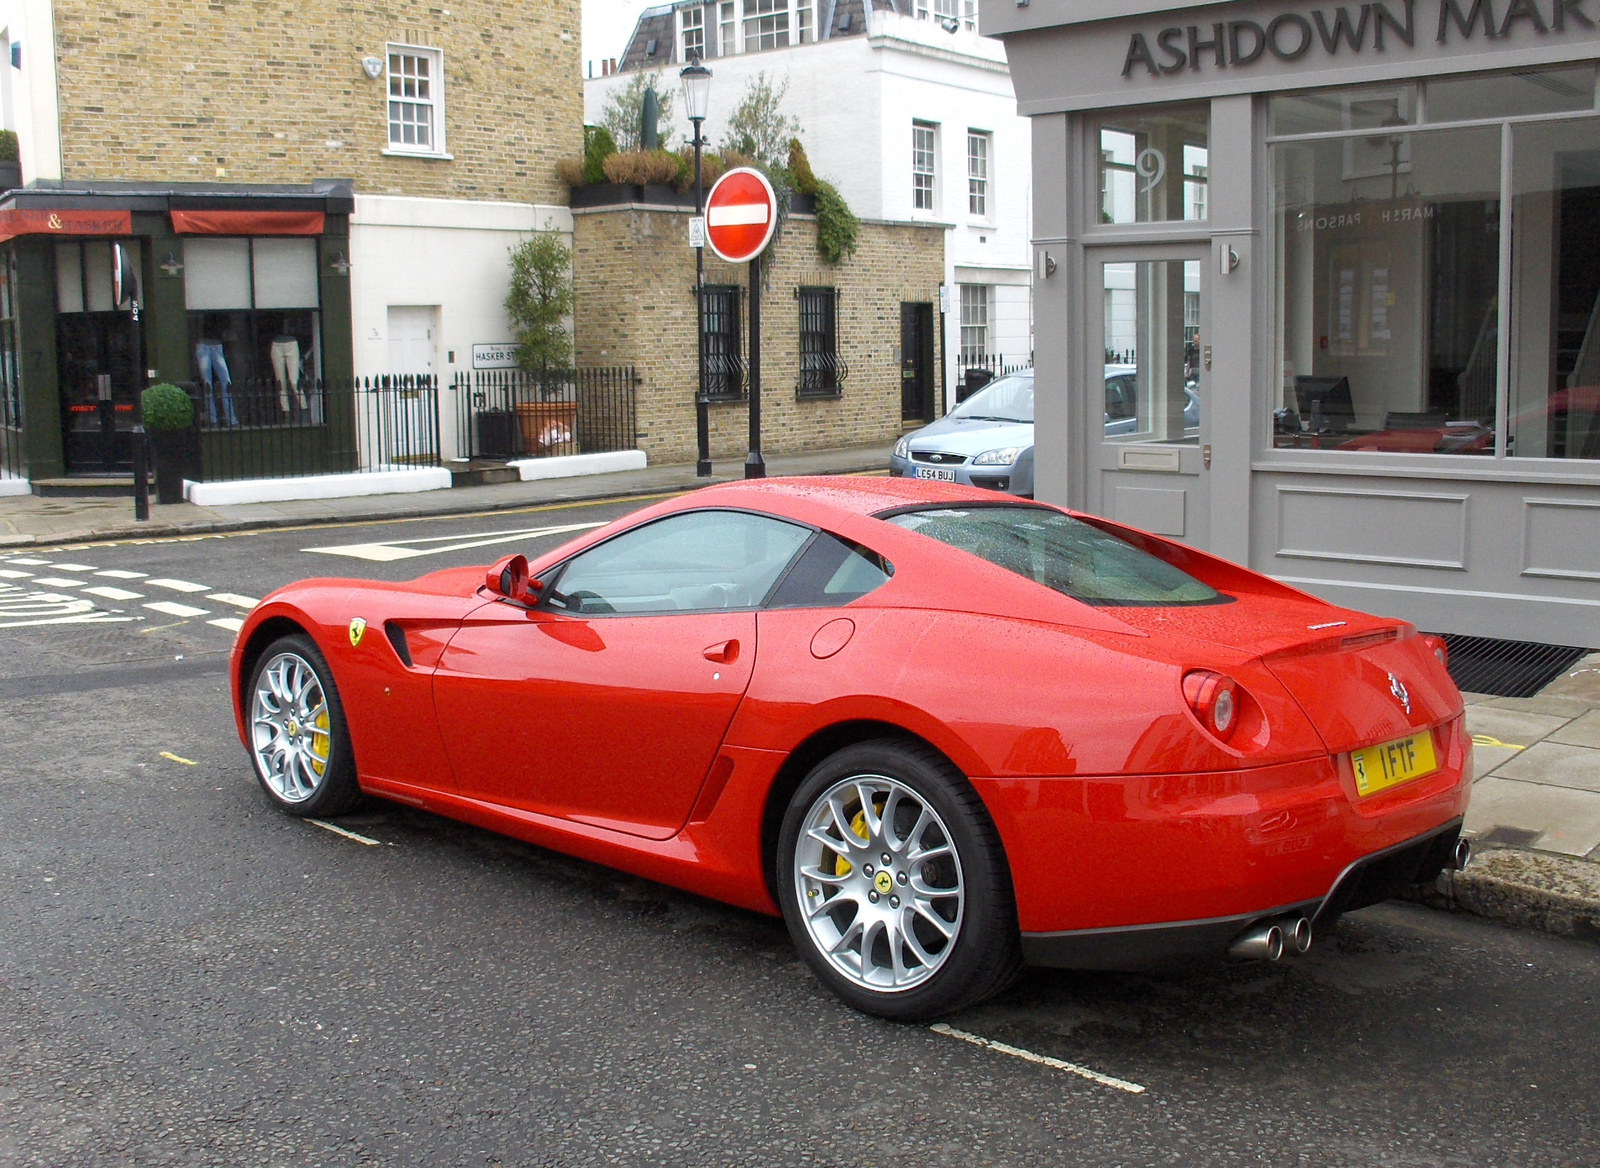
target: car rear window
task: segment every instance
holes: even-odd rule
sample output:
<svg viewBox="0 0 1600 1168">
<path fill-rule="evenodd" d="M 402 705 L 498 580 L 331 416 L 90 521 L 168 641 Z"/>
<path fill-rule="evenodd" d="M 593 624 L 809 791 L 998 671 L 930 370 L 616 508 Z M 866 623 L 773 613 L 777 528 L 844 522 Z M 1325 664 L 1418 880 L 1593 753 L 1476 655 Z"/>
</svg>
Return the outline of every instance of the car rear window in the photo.
<svg viewBox="0 0 1600 1168">
<path fill-rule="evenodd" d="M 1099 606 L 1192 606 L 1226 603 L 1231 600 L 1186 573 L 1089 524 L 1045 507 L 1003 505 L 917 509 L 884 515 L 886 521 L 974 555 L 1084 603 Z"/>
</svg>

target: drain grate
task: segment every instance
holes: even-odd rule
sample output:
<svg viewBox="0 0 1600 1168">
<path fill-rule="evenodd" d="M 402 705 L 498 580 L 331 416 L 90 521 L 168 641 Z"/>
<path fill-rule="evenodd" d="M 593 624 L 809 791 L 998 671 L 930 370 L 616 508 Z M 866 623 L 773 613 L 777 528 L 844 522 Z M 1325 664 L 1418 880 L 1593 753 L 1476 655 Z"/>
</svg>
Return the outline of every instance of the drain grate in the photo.
<svg viewBox="0 0 1600 1168">
<path fill-rule="evenodd" d="M 1455 634 L 1443 634 L 1449 653 L 1449 672 L 1461 691 L 1504 697 L 1532 697 L 1592 649 L 1505 640 Z"/>
</svg>

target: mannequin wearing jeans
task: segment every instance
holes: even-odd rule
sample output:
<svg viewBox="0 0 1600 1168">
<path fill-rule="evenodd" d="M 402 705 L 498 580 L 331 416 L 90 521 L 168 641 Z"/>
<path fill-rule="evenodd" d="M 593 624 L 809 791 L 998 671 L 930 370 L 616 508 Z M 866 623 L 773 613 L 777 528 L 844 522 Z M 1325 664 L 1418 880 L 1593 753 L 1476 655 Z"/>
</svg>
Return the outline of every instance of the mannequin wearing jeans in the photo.
<svg viewBox="0 0 1600 1168">
<path fill-rule="evenodd" d="M 308 409 L 307 395 L 298 389 L 301 365 L 299 341 L 293 335 L 278 335 L 273 338 L 270 349 L 270 361 L 278 387 L 278 395 L 281 409 L 286 417 L 290 411 L 289 393 L 294 392 L 302 414 Z"/>
<path fill-rule="evenodd" d="M 217 424 L 216 393 L 219 388 L 225 420 L 229 426 L 238 426 L 238 421 L 230 391 L 231 378 L 225 358 L 223 344 L 220 340 L 202 339 L 195 346 L 195 360 L 203 386 L 207 423 L 214 428 Z"/>
</svg>

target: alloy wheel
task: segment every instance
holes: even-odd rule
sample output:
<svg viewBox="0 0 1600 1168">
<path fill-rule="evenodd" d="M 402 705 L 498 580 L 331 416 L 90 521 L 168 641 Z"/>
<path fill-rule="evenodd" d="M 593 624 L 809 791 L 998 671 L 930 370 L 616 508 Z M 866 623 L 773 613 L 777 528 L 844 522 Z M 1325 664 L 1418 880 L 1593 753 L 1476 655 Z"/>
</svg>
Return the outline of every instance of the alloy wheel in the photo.
<svg viewBox="0 0 1600 1168">
<path fill-rule="evenodd" d="M 315 795 L 328 769 L 331 746 L 329 706 L 322 682 L 312 664 L 295 652 L 279 652 L 261 669 L 252 701 L 252 752 L 258 771 L 274 795 L 287 803 L 300 804 Z"/>
<path fill-rule="evenodd" d="M 857 986 L 879 992 L 899 992 L 921 985 L 936 974 L 954 950 L 962 925 L 966 899 L 961 863 L 945 823 L 933 806 L 911 787 L 891 777 L 869 774 L 850 776 L 830 786 L 807 808 L 794 854 L 793 878 L 804 926 L 818 952 L 839 973 Z"/>
</svg>

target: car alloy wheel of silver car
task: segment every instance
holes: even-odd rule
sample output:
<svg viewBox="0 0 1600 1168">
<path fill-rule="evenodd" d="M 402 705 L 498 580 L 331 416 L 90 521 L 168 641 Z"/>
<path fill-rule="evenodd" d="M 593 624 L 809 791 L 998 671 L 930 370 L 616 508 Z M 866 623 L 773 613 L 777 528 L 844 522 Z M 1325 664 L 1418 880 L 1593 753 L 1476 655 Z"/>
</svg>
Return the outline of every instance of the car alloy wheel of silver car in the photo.
<svg viewBox="0 0 1600 1168">
<path fill-rule="evenodd" d="M 259 774 L 272 793 L 286 803 L 299 804 L 315 796 L 328 771 L 332 751 L 331 716 L 322 681 L 312 664 L 296 652 L 277 652 L 258 673 L 251 701 L 252 754 Z"/>
<path fill-rule="evenodd" d="M 839 780 L 817 797 L 805 813 L 793 860 L 794 886 L 806 930 L 818 953 L 846 980 L 871 992 L 901 992 L 924 984 L 938 972 L 955 949 L 963 923 L 966 898 L 961 862 L 944 821 L 931 805 L 908 785 L 884 775 L 858 774 Z"/>
</svg>

